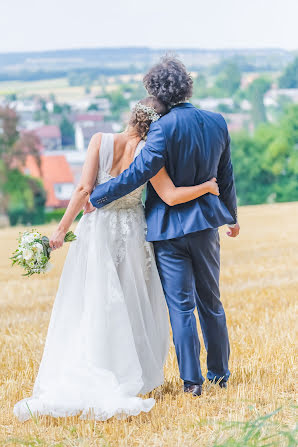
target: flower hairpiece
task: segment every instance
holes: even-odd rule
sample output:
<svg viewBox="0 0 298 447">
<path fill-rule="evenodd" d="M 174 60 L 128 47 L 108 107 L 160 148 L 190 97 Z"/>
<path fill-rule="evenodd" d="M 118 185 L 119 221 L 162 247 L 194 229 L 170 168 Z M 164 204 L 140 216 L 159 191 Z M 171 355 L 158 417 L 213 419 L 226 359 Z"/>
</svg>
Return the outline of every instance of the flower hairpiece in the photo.
<svg viewBox="0 0 298 447">
<path fill-rule="evenodd" d="M 142 111 L 146 113 L 151 122 L 154 122 L 158 120 L 158 119 L 162 116 L 158 114 L 153 107 L 147 106 L 140 103 L 137 103 L 136 107 L 135 105 L 135 110 L 138 111 Z"/>
</svg>

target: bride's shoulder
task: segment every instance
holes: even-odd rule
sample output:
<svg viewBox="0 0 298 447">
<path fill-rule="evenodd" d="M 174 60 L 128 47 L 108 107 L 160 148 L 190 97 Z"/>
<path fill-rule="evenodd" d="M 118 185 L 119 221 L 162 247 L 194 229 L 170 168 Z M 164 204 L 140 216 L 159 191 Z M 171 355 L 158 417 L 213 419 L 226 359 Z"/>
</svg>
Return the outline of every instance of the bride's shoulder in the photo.
<svg viewBox="0 0 298 447">
<path fill-rule="evenodd" d="M 101 142 L 102 136 L 103 134 L 100 132 L 96 132 L 98 133 L 93 134 L 91 138 L 90 142 Z"/>
<path fill-rule="evenodd" d="M 100 144 L 102 139 L 102 133 L 100 132 L 96 132 L 98 133 L 93 134 L 90 139 L 89 146 L 94 146 Z"/>
</svg>

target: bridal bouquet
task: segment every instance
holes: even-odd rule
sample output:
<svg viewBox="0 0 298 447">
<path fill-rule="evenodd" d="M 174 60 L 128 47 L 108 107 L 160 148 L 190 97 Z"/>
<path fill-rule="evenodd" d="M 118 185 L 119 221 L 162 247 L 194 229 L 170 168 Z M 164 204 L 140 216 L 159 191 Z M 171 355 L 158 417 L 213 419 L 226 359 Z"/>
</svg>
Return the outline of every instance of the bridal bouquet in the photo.
<svg viewBox="0 0 298 447">
<path fill-rule="evenodd" d="M 51 250 L 48 237 L 42 235 L 35 230 L 25 232 L 19 236 L 17 249 L 14 251 L 13 256 L 9 259 L 12 259 L 12 265 L 16 264 L 24 268 L 26 272 L 23 276 L 30 276 L 36 273 L 38 274 L 48 272 L 52 264 L 49 263 Z M 71 242 L 77 238 L 72 231 L 66 233 L 64 240 L 66 242 Z"/>
</svg>

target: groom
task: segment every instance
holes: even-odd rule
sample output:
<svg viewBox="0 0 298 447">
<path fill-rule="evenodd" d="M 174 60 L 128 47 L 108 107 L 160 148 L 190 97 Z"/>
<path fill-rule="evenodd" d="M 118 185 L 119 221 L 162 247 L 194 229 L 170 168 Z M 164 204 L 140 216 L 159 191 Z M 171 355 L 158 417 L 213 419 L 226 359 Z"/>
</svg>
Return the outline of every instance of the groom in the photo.
<svg viewBox="0 0 298 447">
<path fill-rule="evenodd" d="M 236 195 L 230 153 L 230 139 L 225 121 L 221 115 L 197 109 L 187 101 L 192 96 L 192 80 L 185 67 L 178 59 L 165 57 L 144 76 L 144 85 L 149 94 L 156 97 L 168 106 L 170 112 L 151 125 L 146 144 L 139 155 L 126 171 L 116 178 L 96 187 L 91 196 L 90 201 L 95 207 L 100 208 L 129 193 L 149 180 L 164 166 L 176 186 L 190 186 L 201 183 L 213 177 L 217 178 L 221 196 L 207 194 L 190 202 L 170 207 L 157 195 L 150 183 L 148 183 L 146 206 L 146 216 L 148 229 L 147 240 L 153 242 L 157 264 L 169 310 L 180 374 L 184 382 L 184 391 L 196 396 L 201 395 L 203 379 L 200 364 L 200 347 L 194 311 L 197 307 L 207 353 L 207 378 L 225 387 L 230 374 L 228 364 L 230 350 L 225 313 L 220 299 L 219 284 L 220 262 L 220 249 L 218 227 L 228 223 L 230 229 L 227 234 L 231 237 L 237 237 L 240 228 L 237 222 Z"/>
</svg>

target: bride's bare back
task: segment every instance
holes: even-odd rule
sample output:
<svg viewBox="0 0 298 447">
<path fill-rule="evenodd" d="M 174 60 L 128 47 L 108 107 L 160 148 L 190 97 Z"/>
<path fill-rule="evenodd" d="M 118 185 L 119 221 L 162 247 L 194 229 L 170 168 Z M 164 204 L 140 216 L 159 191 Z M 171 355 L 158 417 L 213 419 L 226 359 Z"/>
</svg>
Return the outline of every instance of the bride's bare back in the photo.
<svg viewBox="0 0 298 447">
<path fill-rule="evenodd" d="M 114 146 L 113 161 L 112 168 L 110 174 L 115 177 L 121 173 L 128 168 L 133 161 L 135 156 L 136 149 L 141 139 L 139 136 L 131 136 L 126 132 L 114 134 Z"/>
</svg>

